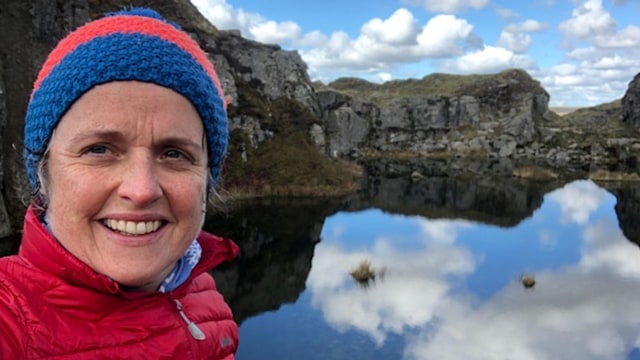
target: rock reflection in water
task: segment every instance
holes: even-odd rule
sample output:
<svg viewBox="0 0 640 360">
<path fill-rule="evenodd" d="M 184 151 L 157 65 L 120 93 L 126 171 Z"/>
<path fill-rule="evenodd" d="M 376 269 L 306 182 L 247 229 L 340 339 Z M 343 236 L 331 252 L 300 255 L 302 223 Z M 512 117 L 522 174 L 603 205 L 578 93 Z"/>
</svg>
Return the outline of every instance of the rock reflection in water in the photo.
<svg viewBox="0 0 640 360">
<path fill-rule="evenodd" d="M 344 198 L 322 199 L 262 199 L 238 205 L 225 213 L 208 217 L 205 229 L 214 233 L 234 239 L 241 247 L 241 253 L 236 261 L 219 269 L 214 272 L 219 288 L 233 309 L 238 322 L 260 313 L 277 309 L 283 304 L 295 302 L 305 287 L 305 282 L 310 270 L 315 245 L 318 241 L 325 218 L 341 211 L 358 211 L 370 208 L 377 208 L 394 214 L 417 215 L 433 218 L 452 218 L 465 219 L 503 226 L 513 226 L 529 216 L 541 205 L 545 190 L 550 185 L 528 184 L 509 177 L 479 178 L 455 178 L 443 173 L 434 173 L 435 167 L 422 163 L 375 163 L 367 166 L 367 182 L 361 192 Z M 410 174 L 416 170 L 427 175 L 418 181 L 412 180 Z"/>
<path fill-rule="evenodd" d="M 314 252 L 325 218 L 341 211 L 353 212 L 371 208 L 377 208 L 393 214 L 418 215 L 433 219 L 463 219 L 511 228 L 529 217 L 541 206 L 545 194 L 566 185 L 561 181 L 541 183 L 529 182 L 506 176 L 507 170 L 494 172 L 501 176 L 459 176 L 461 171 L 469 166 L 486 167 L 475 172 L 491 173 L 494 169 L 491 164 L 470 165 L 466 164 L 458 165 L 459 173 L 445 172 L 430 162 L 380 162 L 368 165 L 365 185 L 360 193 L 337 199 L 265 199 L 247 202 L 219 215 L 209 217 L 205 228 L 211 232 L 232 238 L 239 244 L 242 250 L 237 260 L 214 272 L 219 288 L 235 312 L 238 322 L 267 311 L 277 310 L 283 304 L 295 302 L 304 290 Z M 640 193 L 631 186 L 621 186 L 610 190 L 618 199 L 617 212 L 622 230 L 633 241 L 638 241 L 638 222 L 633 220 L 640 212 Z M 412 179 L 411 173 L 420 172 L 424 177 Z"/>
<path fill-rule="evenodd" d="M 513 227 L 530 217 L 541 205 L 546 194 L 565 185 L 562 181 L 539 183 L 525 181 L 507 176 L 508 171 L 494 168 L 495 164 L 461 164 L 450 170 L 445 171 L 432 162 L 380 162 L 366 165 L 367 174 L 362 191 L 349 197 L 329 199 L 261 199 L 236 206 L 223 213 L 208 217 L 205 229 L 213 233 L 232 238 L 241 246 L 241 252 L 238 259 L 214 271 L 218 286 L 232 308 L 239 323 L 264 312 L 276 310 L 284 304 L 295 303 L 304 291 L 325 219 L 340 211 L 353 212 L 374 208 L 393 214 L 416 215 L 431 219 L 461 219 L 504 227 Z M 634 184 L 599 184 L 616 196 L 617 202 L 615 209 L 620 227 L 628 240 L 640 244 L 640 221 L 636 220 L 640 212 L 640 192 Z M 536 287 L 560 284 L 562 279 L 556 274 L 535 273 Z M 0 255 L 8 255 L 17 252 L 18 237 L 4 238 L 0 244 Z M 463 170 L 474 167 L 475 176 L 465 175 Z M 565 292 L 556 294 L 558 299 L 568 296 Z M 582 294 L 588 296 L 586 289 Z M 416 173 L 423 175 L 412 177 Z"/>
<path fill-rule="evenodd" d="M 294 303 L 305 288 L 305 283 L 310 270 L 315 244 L 319 242 L 324 219 L 338 210 L 341 202 L 335 199 L 316 200 L 268 199 L 260 199 L 208 218 L 204 228 L 213 233 L 234 239 L 241 248 L 238 258 L 233 262 L 216 269 L 213 273 L 220 291 L 232 308 L 237 322 L 241 323 L 247 318 L 263 312 L 275 310 L 285 303 Z"/>
</svg>

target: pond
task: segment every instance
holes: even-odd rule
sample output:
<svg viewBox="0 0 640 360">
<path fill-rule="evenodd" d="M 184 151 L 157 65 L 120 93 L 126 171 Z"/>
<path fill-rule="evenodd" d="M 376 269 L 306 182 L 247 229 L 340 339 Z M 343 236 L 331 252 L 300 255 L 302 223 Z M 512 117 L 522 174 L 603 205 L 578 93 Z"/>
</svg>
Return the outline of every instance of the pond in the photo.
<svg viewBox="0 0 640 360">
<path fill-rule="evenodd" d="M 262 200 L 231 211 L 224 217 L 210 220 L 207 227 L 235 237 L 243 250 L 240 259 L 215 273 L 218 283 L 234 310 L 240 326 L 239 360 L 264 359 L 640 359 L 640 256 L 636 215 L 640 209 L 640 194 L 634 185 L 624 184 L 606 189 L 586 179 L 554 184 L 525 183 L 511 178 L 489 179 L 458 179 L 431 177 L 418 180 L 399 175 L 372 179 L 367 189 L 354 197 L 330 200 Z M 369 261 L 376 278 L 360 284 L 349 275 L 363 261 Z"/>
<path fill-rule="evenodd" d="M 499 358 L 526 359 L 552 358 L 556 359 L 621 358 L 633 348 L 640 320 L 632 314 L 640 310 L 637 300 L 640 265 L 637 246 L 625 239 L 618 228 L 613 211 L 614 198 L 590 182 L 574 182 L 547 195 L 541 208 L 516 227 L 507 229 L 460 219 L 430 219 L 417 216 L 395 215 L 373 210 L 335 214 L 326 220 L 321 235 L 322 241 L 316 246 L 304 290 L 294 304 L 245 320 L 241 328 L 243 343 L 238 359 L 280 358 L 295 359 L 469 359 L 478 354 L 498 354 Z M 365 286 L 356 283 L 349 274 L 364 258 L 384 270 L 384 274 Z M 535 276 L 535 286 L 525 289 L 520 280 L 524 275 Z"/>
<path fill-rule="evenodd" d="M 208 231 L 234 239 L 242 247 L 239 257 L 213 273 L 241 328 L 237 360 L 273 359 L 640 359 L 640 187 L 633 183 L 601 184 L 579 179 L 548 182 L 525 181 L 501 174 L 500 169 L 488 165 L 484 177 L 441 172 L 432 164 L 386 165 L 370 168 L 361 192 L 341 198 L 305 199 L 259 199 L 231 207 L 208 218 L 205 227 Z M 369 262 L 375 278 L 358 283 L 350 274 L 363 262 Z"/>
</svg>

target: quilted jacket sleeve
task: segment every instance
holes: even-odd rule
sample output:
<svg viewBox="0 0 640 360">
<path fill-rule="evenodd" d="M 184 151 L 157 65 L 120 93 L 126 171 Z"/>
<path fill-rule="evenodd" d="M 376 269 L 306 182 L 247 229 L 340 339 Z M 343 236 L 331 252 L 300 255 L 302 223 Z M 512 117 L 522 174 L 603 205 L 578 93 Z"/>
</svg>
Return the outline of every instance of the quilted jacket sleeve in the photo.
<svg viewBox="0 0 640 360">
<path fill-rule="evenodd" d="M 0 359 L 20 359 L 25 357 L 24 351 L 26 344 L 26 324 L 24 316 L 21 310 L 19 301 L 4 278 L 3 280 L 0 273 Z"/>
</svg>

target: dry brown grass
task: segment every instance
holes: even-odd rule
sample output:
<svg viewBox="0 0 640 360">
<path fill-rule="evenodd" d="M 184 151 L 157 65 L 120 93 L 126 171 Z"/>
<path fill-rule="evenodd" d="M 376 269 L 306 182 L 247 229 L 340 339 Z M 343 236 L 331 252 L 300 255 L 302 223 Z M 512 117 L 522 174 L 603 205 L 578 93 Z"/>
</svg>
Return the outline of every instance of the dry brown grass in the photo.
<svg viewBox="0 0 640 360">
<path fill-rule="evenodd" d="M 548 169 L 540 167 L 534 166 L 527 167 L 516 168 L 513 172 L 513 176 L 531 180 L 545 181 L 550 180 L 554 180 L 558 178 L 558 174 Z"/>
<path fill-rule="evenodd" d="M 588 175 L 590 179 L 596 181 L 612 181 L 616 182 L 621 181 L 631 181 L 633 182 L 640 181 L 640 176 L 636 173 L 617 172 L 613 172 L 605 170 L 598 170 Z"/>
<path fill-rule="evenodd" d="M 369 259 L 363 259 L 359 264 L 354 270 L 350 272 L 350 274 L 354 280 L 355 280 L 359 283 L 364 284 L 370 283 L 368 282 L 375 280 L 376 275 L 374 270 Z"/>
</svg>

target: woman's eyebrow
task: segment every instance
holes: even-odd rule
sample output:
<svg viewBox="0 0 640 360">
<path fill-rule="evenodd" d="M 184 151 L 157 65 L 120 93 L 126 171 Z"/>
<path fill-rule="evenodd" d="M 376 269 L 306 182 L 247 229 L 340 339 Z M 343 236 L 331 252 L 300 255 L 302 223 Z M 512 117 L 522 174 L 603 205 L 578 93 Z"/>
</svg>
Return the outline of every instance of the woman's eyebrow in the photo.
<svg viewBox="0 0 640 360">
<path fill-rule="evenodd" d="M 80 143 L 88 140 L 86 139 L 104 141 L 112 141 L 114 142 L 123 140 L 126 136 L 118 130 L 91 130 L 75 134 L 70 140 L 71 143 Z M 197 142 L 189 137 L 170 136 L 161 139 L 156 142 L 155 146 L 160 147 L 172 146 L 181 147 L 190 147 L 196 149 L 205 149 L 204 141 Z"/>
<path fill-rule="evenodd" d="M 81 132 L 71 137 L 70 141 L 73 143 L 78 143 L 84 141 L 88 139 L 105 140 L 109 140 L 114 141 L 123 139 L 124 135 L 120 132 L 115 130 L 91 130 L 89 131 Z"/>
<path fill-rule="evenodd" d="M 188 137 L 167 137 L 162 139 L 158 142 L 159 146 L 168 146 L 187 147 L 191 147 L 197 149 L 203 149 L 205 145 L 201 142 L 197 142 Z"/>
</svg>

